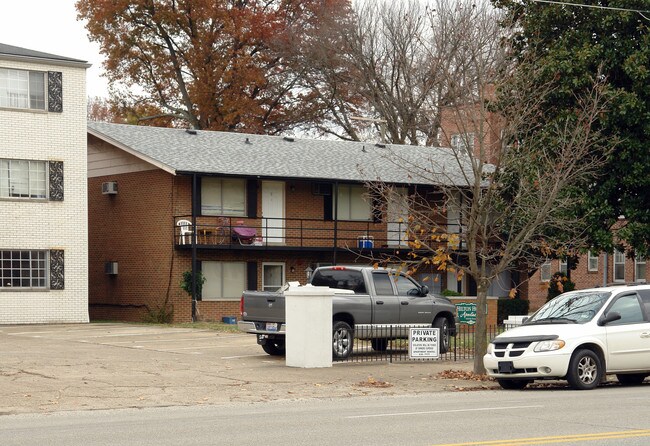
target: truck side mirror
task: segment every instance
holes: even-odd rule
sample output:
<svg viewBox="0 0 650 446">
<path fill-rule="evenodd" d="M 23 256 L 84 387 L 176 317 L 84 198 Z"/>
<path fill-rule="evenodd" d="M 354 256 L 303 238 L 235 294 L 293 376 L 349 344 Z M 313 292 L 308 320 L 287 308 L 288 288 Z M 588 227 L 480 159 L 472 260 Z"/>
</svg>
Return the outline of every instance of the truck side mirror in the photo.
<svg viewBox="0 0 650 446">
<path fill-rule="evenodd" d="M 420 289 L 420 292 L 421 296 L 427 296 L 429 294 L 429 290 L 428 286 L 424 285 L 422 285 Z"/>
</svg>

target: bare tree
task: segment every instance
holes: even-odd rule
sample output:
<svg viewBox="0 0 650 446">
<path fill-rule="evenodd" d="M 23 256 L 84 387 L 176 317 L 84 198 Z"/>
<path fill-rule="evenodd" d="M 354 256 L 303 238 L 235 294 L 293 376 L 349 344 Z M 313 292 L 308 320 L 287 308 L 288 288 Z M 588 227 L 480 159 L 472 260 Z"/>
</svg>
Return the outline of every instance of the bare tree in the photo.
<svg viewBox="0 0 650 446">
<path fill-rule="evenodd" d="M 570 193 L 573 188 L 583 187 L 593 182 L 614 142 L 603 138 L 596 129 L 599 115 L 605 111 L 608 101 L 602 78 L 596 75 L 591 90 L 576 93 L 576 109 L 551 125 L 539 126 L 543 103 L 556 88 L 551 82 L 542 88 L 531 86 L 531 68 L 525 65 L 512 66 L 504 48 L 495 45 L 497 28 L 469 14 L 469 21 L 457 24 L 466 34 L 455 50 L 444 79 L 449 96 L 454 98 L 443 110 L 453 122 L 458 136 L 448 155 L 455 157 L 457 169 L 443 171 L 441 159 L 432 156 L 426 165 L 393 154 L 385 159 L 393 168 L 407 170 L 416 182 L 436 185 L 437 196 L 433 200 L 430 194 L 416 193 L 409 197 L 409 222 L 405 236 L 412 250 L 405 267 L 414 272 L 424 265 L 433 265 L 441 271 L 471 276 L 477 284 L 477 311 L 474 373 L 485 373 L 482 360 L 487 348 L 486 306 L 488 291 L 494 280 L 508 271 L 537 268 L 548 255 L 565 253 L 570 247 L 583 246 L 585 238 L 585 215 L 579 213 Z M 375 181 L 370 187 L 387 201 L 392 199 L 392 186 Z M 499 128 L 500 143 L 496 144 L 489 137 Z"/>
<path fill-rule="evenodd" d="M 417 0 L 390 2 L 383 0 L 356 2 L 354 13 L 348 20 L 320 26 L 313 38 L 292 43 L 286 51 L 293 51 L 292 63 L 295 70 L 301 72 L 300 77 L 304 90 L 311 92 L 310 100 L 319 105 L 320 117 L 314 124 L 318 132 L 349 140 L 382 139 L 386 142 L 416 145 L 438 145 L 441 107 L 453 102 L 457 93 L 455 86 L 446 82 L 450 69 L 469 74 L 461 60 L 464 39 L 474 39 L 460 25 L 476 18 L 497 28 L 498 16 L 494 9 L 487 5 L 477 6 L 468 1 L 437 0 L 429 5 Z"/>
</svg>

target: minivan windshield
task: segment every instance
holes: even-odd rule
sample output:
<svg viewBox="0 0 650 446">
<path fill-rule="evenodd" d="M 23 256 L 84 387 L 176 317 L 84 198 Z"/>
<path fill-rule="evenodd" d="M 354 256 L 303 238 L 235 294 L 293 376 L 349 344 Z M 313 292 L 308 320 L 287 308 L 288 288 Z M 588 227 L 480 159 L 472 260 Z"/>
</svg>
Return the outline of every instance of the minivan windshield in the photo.
<svg viewBox="0 0 650 446">
<path fill-rule="evenodd" d="M 602 307 L 611 295 L 610 292 L 586 291 L 576 291 L 562 294 L 548 302 L 543 306 L 526 321 L 524 325 L 539 324 L 546 324 L 577 323 L 582 324 L 590 321 Z"/>
</svg>

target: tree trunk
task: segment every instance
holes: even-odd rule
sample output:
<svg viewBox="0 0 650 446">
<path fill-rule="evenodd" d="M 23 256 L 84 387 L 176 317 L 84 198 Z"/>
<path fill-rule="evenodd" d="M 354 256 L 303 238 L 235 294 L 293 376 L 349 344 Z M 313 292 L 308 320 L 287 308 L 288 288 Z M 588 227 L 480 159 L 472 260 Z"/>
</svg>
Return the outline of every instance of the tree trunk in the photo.
<svg viewBox="0 0 650 446">
<path fill-rule="evenodd" d="M 489 281 L 484 277 L 477 280 L 477 315 L 475 329 L 475 341 L 474 364 L 473 370 L 475 374 L 483 375 L 486 372 L 483 364 L 483 357 L 487 351 L 487 316 L 486 312 L 487 308 L 487 294 L 489 286 Z"/>
</svg>

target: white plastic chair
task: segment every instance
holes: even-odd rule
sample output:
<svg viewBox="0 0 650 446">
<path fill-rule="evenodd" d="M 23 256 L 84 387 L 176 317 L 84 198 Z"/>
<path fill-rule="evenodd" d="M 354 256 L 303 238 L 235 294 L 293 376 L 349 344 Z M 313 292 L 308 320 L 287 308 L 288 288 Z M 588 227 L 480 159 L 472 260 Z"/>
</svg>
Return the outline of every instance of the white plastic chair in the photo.
<svg viewBox="0 0 650 446">
<path fill-rule="evenodd" d="M 188 220 L 183 219 L 177 221 L 177 225 L 180 229 L 180 236 L 179 238 L 180 244 L 187 244 L 187 236 L 192 236 L 193 232 L 192 226 L 192 222 Z"/>
</svg>

